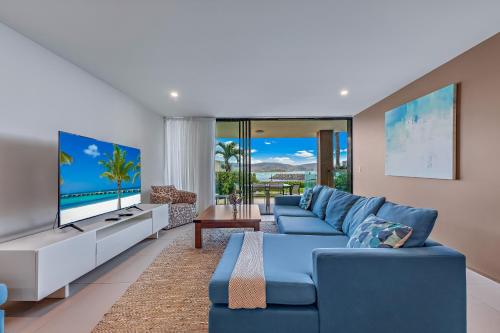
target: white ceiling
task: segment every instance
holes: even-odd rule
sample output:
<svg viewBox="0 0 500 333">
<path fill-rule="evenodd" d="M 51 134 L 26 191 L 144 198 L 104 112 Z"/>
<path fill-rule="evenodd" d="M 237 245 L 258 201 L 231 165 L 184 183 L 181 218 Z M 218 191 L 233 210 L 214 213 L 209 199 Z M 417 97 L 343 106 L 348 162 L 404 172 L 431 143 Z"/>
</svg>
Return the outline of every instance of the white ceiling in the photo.
<svg viewBox="0 0 500 333">
<path fill-rule="evenodd" d="M 151 109 L 168 116 L 266 117 L 327 116 L 346 116 L 355 114 L 473 46 L 500 31 L 500 0 L 364 0 L 309 1 L 303 0 L 181 0 L 175 1 L 141 0 L 0 0 L 0 20 L 16 30 L 109 83 Z M 169 99 L 169 90 L 179 90 L 180 97 L 176 102 Z M 344 87 L 350 90 L 349 97 L 340 97 L 338 91 Z"/>
</svg>

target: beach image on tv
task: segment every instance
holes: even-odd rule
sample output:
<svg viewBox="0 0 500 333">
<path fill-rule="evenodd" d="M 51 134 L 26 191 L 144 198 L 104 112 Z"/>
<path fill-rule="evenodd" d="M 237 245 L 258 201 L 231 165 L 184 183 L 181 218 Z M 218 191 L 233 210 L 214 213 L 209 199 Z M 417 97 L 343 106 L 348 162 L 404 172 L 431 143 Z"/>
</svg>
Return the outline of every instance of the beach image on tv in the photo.
<svg viewBox="0 0 500 333">
<path fill-rule="evenodd" d="M 59 193 L 60 225 L 70 223 L 137 204 L 141 202 L 141 172 L 140 149 L 114 144 L 64 132 L 59 133 Z"/>
</svg>

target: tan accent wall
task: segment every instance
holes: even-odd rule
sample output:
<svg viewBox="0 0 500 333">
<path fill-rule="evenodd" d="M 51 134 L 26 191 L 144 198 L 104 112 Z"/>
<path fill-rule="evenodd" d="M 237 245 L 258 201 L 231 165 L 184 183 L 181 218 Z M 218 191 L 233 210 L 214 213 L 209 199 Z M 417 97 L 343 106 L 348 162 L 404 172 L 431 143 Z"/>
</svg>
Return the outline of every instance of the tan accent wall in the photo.
<svg viewBox="0 0 500 333">
<path fill-rule="evenodd" d="M 353 118 L 353 133 L 354 193 L 365 195 L 385 195 L 388 200 L 419 207 L 431 207 L 439 210 L 439 217 L 432 234 L 431 238 L 459 250 L 467 256 L 467 262 L 469 267 L 500 282 L 500 33 L 499 33 L 365 110 Z M 453 82 L 459 83 L 459 107 L 457 117 L 458 123 L 457 172 L 458 180 L 436 180 L 430 179 L 384 176 L 385 149 L 384 126 L 384 112 Z"/>
</svg>

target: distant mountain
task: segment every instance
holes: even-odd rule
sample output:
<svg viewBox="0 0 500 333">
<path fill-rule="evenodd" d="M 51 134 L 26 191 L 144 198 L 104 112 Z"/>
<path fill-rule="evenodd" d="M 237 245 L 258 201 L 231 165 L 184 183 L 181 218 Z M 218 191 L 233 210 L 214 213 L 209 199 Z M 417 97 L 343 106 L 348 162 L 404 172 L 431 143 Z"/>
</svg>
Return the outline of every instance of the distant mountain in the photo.
<svg viewBox="0 0 500 333">
<path fill-rule="evenodd" d="M 316 163 L 311 163 L 296 165 L 287 164 L 283 163 L 269 162 L 261 162 L 263 163 L 252 164 L 251 168 L 252 172 L 295 172 L 304 171 L 302 172 L 311 171 L 316 171 L 317 165 Z M 216 171 L 223 171 L 222 162 L 216 160 Z M 238 163 L 231 163 L 232 170 L 238 170 Z"/>
<path fill-rule="evenodd" d="M 316 171 L 316 163 L 310 163 L 297 165 L 293 165 L 281 163 L 267 162 L 261 162 L 263 163 L 252 164 L 251 168 L 253 172 L 286 172 L 309 171 Z"/>
</svg>

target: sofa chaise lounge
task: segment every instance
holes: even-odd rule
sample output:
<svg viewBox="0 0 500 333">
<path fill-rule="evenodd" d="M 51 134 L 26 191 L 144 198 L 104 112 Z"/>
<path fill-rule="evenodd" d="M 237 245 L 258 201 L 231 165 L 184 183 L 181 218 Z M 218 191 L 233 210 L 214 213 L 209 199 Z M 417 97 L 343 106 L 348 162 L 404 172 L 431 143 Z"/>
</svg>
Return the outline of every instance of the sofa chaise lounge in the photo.
<svg viewBox="0 0 500 333">
<path fill-rule="evenodd" d="M 275 215 L 280 234 L 264 234 L 263 252 L 267 307 L 263 309 L 228 309 L 228 285 L 243 242 L 243 234 L 233 234 L 213 275 L 209 285 L 209 296 L 211 303 L 209 314 L 209 333 L 241 332 L 321 332 L 346 333 L 403 331 L 409 333 L 466 333 L 466 321 L 465 257 L 456 251 L 428 239 L 438 212 L 428 209 L 419 209 L 387 202 L 382 197 L 372 198 L 362 197 L 324 187 L 315 187 L 310 208 L 306 210 L 299 207 L 300 196 L 285 196 L 276 198 Z M 411 226 L 414 232 L 401 249 L 376 248 L 346 248 L 349 238 L 359 224 L 373 213 L 382 218 Z"/>
</svg>

